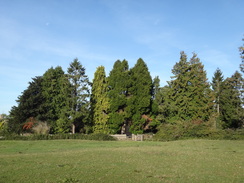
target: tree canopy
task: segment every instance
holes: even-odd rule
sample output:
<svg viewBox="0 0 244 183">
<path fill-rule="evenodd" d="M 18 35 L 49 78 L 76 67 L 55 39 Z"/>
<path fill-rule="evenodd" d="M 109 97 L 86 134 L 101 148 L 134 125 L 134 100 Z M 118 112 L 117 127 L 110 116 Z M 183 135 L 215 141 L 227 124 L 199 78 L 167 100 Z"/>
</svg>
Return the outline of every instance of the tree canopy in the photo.
<svg viewBox="0 0 244 183">
<path fill-rule="evenodd" d="M 237 71 L 230 77 L 225 79 L 221 70 L 217 68 L 210 83 L 207 78 L 207 74 L 199 57 L 194 52 L 189 61 L 185 52 L 180 52 L 180 57 L 173 67 L 171 80 L 164 86 L 160 87 L 160 78 L 156 75 L 153 80 L 146 63 L 143 59 L 139 58 L 134 66 L 130 68 L 127 60 L 117 60 L 114 64 L 107 77 L 104 66 L 100 66 L 95 70 L 93 81 L 89 81 L 85 68 L 76 57 L 67 68 L 66 74 L 60 66 L 50 68 L 41 76 L 34 77 L 27 87 L 17 99 L 17 106 L 13 106 L 8 117 L 8 131 L 14 133 L 30 132 L 39 125 L 45 124 L 51 133 L 73 133 L 77 132 L 82 133 L 102 133 L 106 134 L 125 133 L 128 135 L 132 133 L 137 134 L 148 132 L 156 133 L 160 126 L 167 129 L 170 125 L 179 124 L 184 126 L 190 123 L 199 125 L 203 124 L 212 128 L 218 129 L 235 128 L 242 128 L 244 123 L 244 80 L 242 75 L 243 69 L 243 47 L 239 47 L 242 59 L 242 63 L 240 64 L 241 72 Z"/>
</svg>

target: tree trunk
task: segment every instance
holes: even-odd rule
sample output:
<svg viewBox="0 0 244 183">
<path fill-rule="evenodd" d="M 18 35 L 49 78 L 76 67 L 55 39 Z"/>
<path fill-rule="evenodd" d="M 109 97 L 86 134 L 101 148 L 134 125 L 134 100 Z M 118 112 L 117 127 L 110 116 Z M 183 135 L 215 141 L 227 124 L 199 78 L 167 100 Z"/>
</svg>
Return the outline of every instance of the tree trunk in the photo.
<svg viewBox="0 0 244 183">
<path fill-rule="evenodd" d="M 75 134 L 75 126 L 76 125 L 72 124 L 72 134 Z"/>
<path fill-rule="evenodd" d="M 218 116 L 220 111 L 219 102 L 219 97 L 218 95 L 218 99 L 217 103 L 218 101 L 217 106 L 217 110 Z"/>
</svg>

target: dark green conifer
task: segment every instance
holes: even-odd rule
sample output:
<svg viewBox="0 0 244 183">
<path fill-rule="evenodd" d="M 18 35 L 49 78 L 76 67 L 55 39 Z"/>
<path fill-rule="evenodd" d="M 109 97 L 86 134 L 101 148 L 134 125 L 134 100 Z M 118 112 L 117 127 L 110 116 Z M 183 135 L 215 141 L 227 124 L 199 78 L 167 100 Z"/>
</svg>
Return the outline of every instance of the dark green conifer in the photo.
<svg viewBox="0 0 244 183">
<path fill-rule="evenodd" d="M 171 112 L 171 119 L 176 120 L 201 120 L 206 121 L 210 117 L 212 108 L 212 96 L 209 83 L 207 82 L 206 73 L 202 64 L 196 54 L 193 55 L 189 62 L 187 61 L 187 57 L 185 53 L 181 52 L 180 62 L 176 63 L 172 71 L 175 76 L 171 77 L 175 80 L 170 81 L 170 103 L 172 111 Z"/>
<path fill-rule="evenodd" d="M 241 60 L 242 58 L 242 63 L 240 64 L 240 68 L 243 73 L 244 73 L 244 43 L 243 46 L 239 47 L 240 54 Z M 244 41 L 244 38 L 241 40 Z"/>
<path fill-rule="evenodd" d="M 109 89 L 108 94 L 110 104 L 109 115 L 109 128 L 111 133 L 121 133 L 122 127 L 122 126 L 126 125 L 127 119 L 126 111 L 127 103 L 127 98 L 129 77 L 129 73 L 128 68 L 129 68 L 128 63 L 126 60 L 121 61 L 117 60 L 114 64 L 113 68 L 110 73 L 108 79 L 108 85 Z"/>
<path fill-rule="evenodd" d="M 43 95 L 45 102 L 42 106 L 42 110 L 45 111 L 45 118 L 50 124 L 53 131 L 57 127 L 56 122 L 61 116 L 62 112 L 67 110 L 67 108 L 70 96 L 69 87 L 69 83 L 68 79 L 64 73 L 64 72 L 60 66 L 59 66 L 55 68 L 52 67 L 45 72 L 43 76 L 42 87 Z"/>
<path fill-rule="evenodd" d="M 145 119 L 141 117 L 143 116 L 141 115 L 149 115 L 151 111 L 152 93 L 153 86 L 152 85 L 152 79 L 147 66 L 145 62 L 140 58 L 135 65 L 130 71 L 130 87 L 128 91 L 128 96 L 129 98 L 127 104 L 127 113 L 132 115 L 131 116 L 131 122 L 130 131 L 133 133 L 142 133 L 144 129 L 145 125 Z"/>
<path fill-rule="evenodd" d="M 77 126 L 79 131 L 81 130 L 84 131 L 85 126 L 88 126 L 89 106 L 89 99 L 88 101 L 90 94 L 89 85 L 90 85 L 88 77 L 85 72 L 85 68 L 82 65 L 78 60 L 77 57 L 70 65 L 68 69 L 68 73 L 67 75 L 70 82 L 71 95 L 70 102 L 71 106 L 70 107 L 70 118 L 72 125 L 72 133 L 75 133 L 75 130 Z"/>
<path fill-rule="evenodd" d="M 222 87 L 220 102 L 220 117 L 223 123 L 223 128 L 235 128 L 242 127 L 244 123 L 244 110 L 242 106 L 241 93 L 241 87 L 243 80 L 243 79 L 240 73 L 236 71 L 232 77 L 228 78 L 226 78 L 221 87 Z"/>
<path fill-rule="evenodd" d="M 223 80 L 223 76 L 221 71 L 218 67 L 217 70 L 216 70 L 212 79 L 212 83 L 211 83 L 215 98 L 214 101 L 215 105 L 215 109 L 217 113 L 218 114 L 219 114 L 220 108 L 219 104 L 221 92 L 221 88 Z"/>
<path fill-rule="evenodd" d="M 16 100 L 18 104 L 17 106 L 13 106 L 10 112 L 10 118 L 8 122 L 8 127 L 11 132 L 19 133 L 23 130 L 22 128 L 23 124 L 27 121 L 27 119 L 32 117 L 39 120 L 45 120 L 44 115 L 44 111 L 42 110 L 42 106 L 45 102 L 43 97 L 42 94 L 42 84 L 41 86 L 42 81 L 42 77 L 34 77 L 36 78 L 32 78 L 32 80 L 29 84 L 28 88 L 21 93 L 23 94 L 19 96 L 17 100 Z"/>
</svg>

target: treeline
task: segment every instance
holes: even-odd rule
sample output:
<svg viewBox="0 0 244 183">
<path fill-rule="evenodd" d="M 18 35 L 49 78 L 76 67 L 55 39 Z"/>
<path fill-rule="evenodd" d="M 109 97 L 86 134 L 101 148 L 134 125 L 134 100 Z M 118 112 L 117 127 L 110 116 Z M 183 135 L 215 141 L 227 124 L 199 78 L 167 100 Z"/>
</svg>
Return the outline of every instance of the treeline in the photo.
<svg viewBox="0 0 244 183">
<path fill-rule="evenodd" d="M 241 73 L 237 71 L 230 77 L 225 79 L 220 69 L 216 70 L 211 82 L 208 82 L 204 66 L 195 53 L 189 60 L 185 53 L 181 51 L 179 60 L 174 66 L 172 70 L 173 76 L 166 86 L 161 87 L 159 77 L 152 78 L 145 62 L 140 57 L 134 66 L 130 69 L 127 60 L 117 60 L 107 77 L 103 66 L 99 66 L 94 73 L 94 80 L 90 82 L 83 65 L 76 59 L 70 63 L 69 67 L 66 72 L 59 66 L 47 70 L 43 75 L 33 78 L 28 87 L 17 99 L 17 106 L 12 107 L 8 119 L 6 130 L 10 133 L 16 133 L 18 134 L 26 132 L 47 133 L 59 134 L 60 133 L 95 133 L 114 134 L 119 133 L 134 134 L 151 132 L 154 133 L 168 129 L 176 131 L 175 126 L 192 129 L 197 129 L 196 126 L 204 126 L 210 129 L 242 128 L 244 123 L 244 110 L 243 106 L 244 102 L 244 81 Z M 244 72 L 243 61 L 241 67 L 241 72 Z"/>
</svg>

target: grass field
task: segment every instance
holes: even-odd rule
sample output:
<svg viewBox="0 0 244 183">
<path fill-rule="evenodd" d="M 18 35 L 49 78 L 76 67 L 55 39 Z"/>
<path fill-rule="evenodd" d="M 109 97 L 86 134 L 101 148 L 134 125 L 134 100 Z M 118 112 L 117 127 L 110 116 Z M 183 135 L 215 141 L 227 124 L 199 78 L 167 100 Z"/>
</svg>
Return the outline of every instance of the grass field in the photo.
<svg viewBox="0 0 244 183">
<path fill-rule="evenodd" d="M 0 141 L 0 183 L 22 182 L 24 183 L 45 182 L 51 182 L 55 183 L 60 182 L 111 182 L 118 183 L 123 182 L 127 183 L 144 182 L 185 182 L 189 183 L 194 182 L 215 182 L 225 183 L 237 182 L 235 183 L 244 182 L 244 141 L 190 140 L 166 142 L 144 142 L 122 141 L 93 141 L 71 140 L 52 140 L 46 141 Z"/>
</svg>

